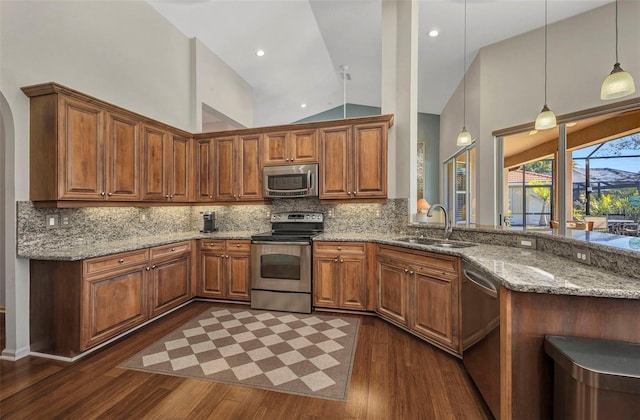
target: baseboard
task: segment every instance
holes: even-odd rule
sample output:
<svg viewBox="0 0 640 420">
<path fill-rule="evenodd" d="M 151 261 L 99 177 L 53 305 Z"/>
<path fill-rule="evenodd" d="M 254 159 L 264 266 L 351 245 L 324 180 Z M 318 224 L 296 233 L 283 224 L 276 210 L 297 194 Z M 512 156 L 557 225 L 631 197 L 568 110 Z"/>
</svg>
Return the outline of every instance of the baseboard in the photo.
<svg viewBox="0 0 640 420">
<path fill-rule="evenodd" d="M 5 348 L 0 356 L 0 360 L 16 361 L 29 355 L 30 353 L 30 348 L 31 347 L 27 346 L 16 350 Z"/>
</svg>

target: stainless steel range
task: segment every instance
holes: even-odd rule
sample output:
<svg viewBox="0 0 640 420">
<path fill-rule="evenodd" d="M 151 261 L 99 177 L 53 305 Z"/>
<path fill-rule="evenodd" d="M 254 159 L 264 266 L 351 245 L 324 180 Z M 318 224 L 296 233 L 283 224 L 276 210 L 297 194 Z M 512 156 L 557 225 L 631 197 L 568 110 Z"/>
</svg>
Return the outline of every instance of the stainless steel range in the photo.
<svg viewBox="0 0 640 420">
<path fill-rule="evenodd" d="M 272 227 L 271 231 L 252 236 L 251 251 L 251 280 L 252 284 L 251 303 L 252 308 L 306 313 L 310 313 L 312 309 L 312 238 L 323 232 L 324 218 L 322 213 L 309 212 L 281 212 L 272 214 L 271 219 Z"/>
</svg>

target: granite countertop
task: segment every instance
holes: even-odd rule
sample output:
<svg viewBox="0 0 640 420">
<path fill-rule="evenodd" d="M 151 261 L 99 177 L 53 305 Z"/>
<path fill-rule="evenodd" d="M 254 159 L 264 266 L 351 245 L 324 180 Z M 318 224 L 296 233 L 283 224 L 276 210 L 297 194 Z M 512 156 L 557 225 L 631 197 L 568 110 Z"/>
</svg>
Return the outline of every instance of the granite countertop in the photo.
<svg viewBox="0 0 640 420">
<path fill-rule="evenodd" d="M 600 297 L 640 299 L 640 279 L 626 276 L 569 260 L 546 252 L 482 243 L 472 247 L 451 249 L 405 242 L 397 240 L 407 235 L 391 234 L 342 233 L 325 233 L 315 238 L 316 241 L 366 241 L 462 257 L 473 265 L 479 270 L 491 275 L 507 288 L 514 291 Z M 78 261 L 84 259 L 193 239 L 249 239 L 254 232 L 246 231 L 230 231 L 209 233 L 187 232 L 143 237 L 127 240 L 98 243 L 80 243 L 73 246 L 62 246 L 58 248 L 35 250 L 19 257 L 40 260 Z"/>
<path fill-rule="evenodd" d="M 57 248 L 49 249 L 35 249 L 28 253 L 18 255 L 20 257 L 38 260 L 49 260 L 74 261 L 101 256 L 161 245 L 195 239 L 244 239 L 249 240 L 253 232 L 245 231 L 232 231 L 205 233 L 197 231 L 148 236 L 125 240 L 93 243 L 81 243 L 71 246 L 64 245 Z"/>
<path fill-rule="evenodd" d="M 403 242 L 396 240 L 404 236 L 396 234 L 329 234 L 325 233 L 315 239 L 326 241 L 367 241 L 462 257 L 480 270 L 496 278 L 502 285 L 511 290 L 525 292 L 601 297 L 640 299 L 640 280 L 603 270 L 548 253 L 540 251 L 486 244 L 463 248 L 447 248 Z"/>
</svg>

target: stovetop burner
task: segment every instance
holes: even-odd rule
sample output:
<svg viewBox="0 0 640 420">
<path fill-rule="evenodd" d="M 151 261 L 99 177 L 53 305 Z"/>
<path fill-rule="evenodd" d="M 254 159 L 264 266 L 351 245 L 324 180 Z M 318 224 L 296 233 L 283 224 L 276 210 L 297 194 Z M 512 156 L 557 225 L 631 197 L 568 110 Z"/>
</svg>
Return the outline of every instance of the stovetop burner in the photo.
<svg viewBox="0 0 640 420">
<path fill-rule="evenodd" d="M 270 232 L 265 232 L 254 235 L 250 238 L 255 241 L 267 241 L 288 242 L 303 241 L 308 242 L 314 237 L 322 233 L 324 229 L 322 213 L 308 212 L 282 212 L 278 213 L 273 213 L 271 217 L 272 229 Z"/>
</svg>

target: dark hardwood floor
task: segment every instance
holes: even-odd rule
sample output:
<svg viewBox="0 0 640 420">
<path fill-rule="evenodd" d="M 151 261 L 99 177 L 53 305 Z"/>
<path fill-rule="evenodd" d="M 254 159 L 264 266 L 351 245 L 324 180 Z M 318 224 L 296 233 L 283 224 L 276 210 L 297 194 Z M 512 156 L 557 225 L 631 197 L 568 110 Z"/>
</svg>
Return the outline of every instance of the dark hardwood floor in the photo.
<svg viewBox="0 0 640 420">
<path fill-rule="evenodd" d="M 205 302 L 195 302 L 74 363 L 67 363 L 29 356 L 16 362 L 0 361 L 0 419 L 46 418 L 73 419 L 153 418 L 158 419 L 378 419 L 486 419 L 492 417 L 458 359 L 375 317 L 358 315 L 361 321 L 348 401 L 340 402 L 199 380 L 155 374 L 117 368 L 118 364 L 157 340 L 212 305 Z"/>
</svg>

